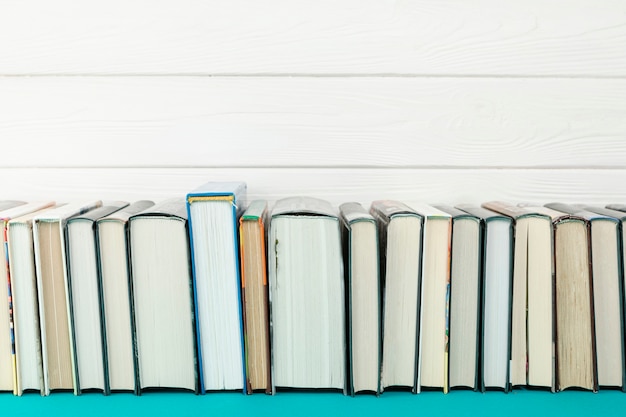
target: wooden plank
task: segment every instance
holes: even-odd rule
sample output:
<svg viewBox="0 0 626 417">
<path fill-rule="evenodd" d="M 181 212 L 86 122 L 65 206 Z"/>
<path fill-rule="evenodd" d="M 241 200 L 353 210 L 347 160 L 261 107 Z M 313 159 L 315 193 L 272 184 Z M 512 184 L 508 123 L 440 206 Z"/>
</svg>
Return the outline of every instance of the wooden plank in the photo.
<svg viewBox="0 0 626 417">
<path fill-rule="evenodd" d="M 187 167 L 563 167 L 622 167 L 626 157 L 626 79 L 504 79 L 456 78 L 446 79 L 394 78 L 251 78 L 171 77 L 0 77 L 0 133 L 5 149 L 1 167 L 147 167 L 154 166 Z M 21 146 L 21 153 L 11 151 Z"/>
<path fill-rule="evenodd" d="M 451 204 L 464 203 L 477 203 L 497 199 L 540 204 L 556 201 L 593 204 L 626 203 L 626 169 L 590 170 L 564 169 L 560 170 L 542 169 L 365 169 L 305 168 L 301 169 L 255 168 L 238 169 L 234 168 L 204 169 L 193 168 L 95 169 L 32 169 L 0 168 L 0 177 L 3 183 L 0 199 L 22 199 L 28 201 L 51 199 L 62 202 L 78 199 L 128 200 L 147 199 L 159 200 L 172 197 L 184 198 L 186 193 L 207 181 L 247 181 L 249 199 L 264 198 L 272 201 L 289 196 L 306 195 L 327 199 L 336 205 L 349 201 L 358 201 L 368 205 L 372 200 L 389 198 L 403 201 Z"/>
<path fill-rule="evenodd" d="M 501 1 L 426 0 L 406 1 L 380 0 L 306 0 L 300 1 L 208 0 L 116 0 L 81 2 L 70 0 L 0 0 L 0 74 L 401 74 L 548 75 L 586 76 L 626 76 L 626 2 L 619 0 L 582 0 L 574 2 L 533 0 Z"/>
</svg>

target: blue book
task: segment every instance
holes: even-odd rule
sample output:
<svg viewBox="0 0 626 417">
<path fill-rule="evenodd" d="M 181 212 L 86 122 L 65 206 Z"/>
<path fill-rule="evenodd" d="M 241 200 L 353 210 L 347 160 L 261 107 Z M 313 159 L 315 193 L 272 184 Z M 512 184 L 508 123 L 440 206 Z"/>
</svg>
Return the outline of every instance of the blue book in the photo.
<svg viewBox="0 0 626 417">
<path fill-rule="evenodd" d="M 187 200 L 195 308 L 200 392 L 223 390 L 241 390 L 245 392 L 245 383 L 244 348 L 238 234 L 238 219 L 242 212 L 246 189 L 246 184 L 242 182 L 210 182 L 187 194 Z"/>
</svg>

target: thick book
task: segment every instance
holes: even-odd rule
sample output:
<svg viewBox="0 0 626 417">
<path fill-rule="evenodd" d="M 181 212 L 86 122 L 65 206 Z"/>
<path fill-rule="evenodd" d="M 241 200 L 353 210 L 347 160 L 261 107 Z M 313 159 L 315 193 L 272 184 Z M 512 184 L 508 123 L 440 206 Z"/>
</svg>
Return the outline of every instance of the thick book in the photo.
<svg viewBox="0 0 626 417">
<path fill-rule="evenodd" d="M 378 236 L 376 220 L 358 203 L 345 203 L 340 206 L 340 217 L 342 221 L 342 236 L 344 255 L 344 265 L 346 300 L 348 363 L 348 389 L 350 393 L 369 392 L 380 394 L 380 371 L 382 362 L 381 313 L 381 288 L 380 284 Z"/>
<path fill-rule="evenodd" d="M 189 221 L 189 234 L 191 249 L 194 292 L 196 307 L 196 326 L 198 350 L 200 392 L 219 390 L 242 390 L 246 392 L 245 383 L 244 348 L 240 277 L 238 233 L 238 219 L 243 210 L 246 197 L 246 184 L 242 182 L 209 182 L 187 194 L 187 206 Z"/>
<path fill-rule="evenodd" d="M 621 273 L 622 265 L 620 242 L 621 230 L 621 221 L 617 218 L 585 210 L 583 206 L 570 205 L 559 203 L 553 203 L 545 205 L 555 210 L 584 218 L 589 224 L 589 248 L 591 267 L 591 283 L 592 287 L 595 337 L 595 346 L 597 381 L 599 387 L 623 387 L 624 377 L 624 342 L 623 311 L 621 291 L 623 277 Z"/>
<path fill-rule="evenodd" d="M 483 207 L 508 216 L 514 221 L 514 250 L 511 341 L 510 378 L 511 386 L 527 386 L 553 388 L 554 376 L 553 336 L 554 332 L 552 266 L 552 226 L 550 216 L 503 201 L 492 201 L 483 204 Z"/>
<path fill-rule="evenodd" d="M 241 217 L 239 223 L 243 317 L 245 341 L 246 387 L 248 394 L 260 389 L 271 395 L 271 366 L 269 320 L 269 299 L 267 279 L 266 240 L 266 230 L 265 226 L 268 213 L 267 200 L 254 200 L 248 207 Z"/>
<path fill-rule="evenodd" d="M 482 230 L 480 218 L 469 213 L 447 206 L 435 206 L 439 209 L 451 215 L 452 221 L 452 230 L 448 330 L 448 360 L 449 388 L 467 388 L 478 391 L 479 385 L 479 338 L 481 311 L 480 296 L 481 292 L 482 242 Z"/>
<path fill-rule="evenodd" d="M 197 392 L 197 367 L 194 316 L 194 309 L 186 203 L 184 199 L 175 198 L 162 201 L 134 215 L 129 218 L 129 241 L 131 265 L 131 278 L 135 317 L 136 344 L 138 360 L 139 391 L 146 389 L 182 389 Z"/>
<path fill-rule="evenodd" d="M 28 378 L 21 378 L 18 370 L 17 351 L 15 343 L 15 294 L 13 290 L 13 282 L 11 272 L 11 263 L 9 247 L 9 222 L 14 219 L 22 217 L 54 205 L 54 201 L 40 202 L 18 205 L 0 212 L 0 226 L 2 230 L 2 257 L 5 261 L 5 267 L 0 269 L 0 280 L 4 281 L 7 285 L 0 285 L 0 363 L 6 364 L 10 362 L 11 366 L 0 366 L 1 373 L 0 380 L 0 390 L 9 390 L 9 377 L 14 395 L 19 395 L 23 392 L 21 381 Z M 38 386 L 38 378 L 34 377 L 32 381 L 27 381 L 25 385 L 33 385 L 36 390 Z M 23 250 L 32 252 L 32 242 L 30 247 Z M 37 367 L 36 359 L 32 364 L 33 368 Z"/>
<path fill-rule="evenodd" d="M 382 306 L 382 333 L 383 355 L 381 371 L 381 391 L 391 387 L 408 387 L 415 393 L 417 389 L 417 382 L 420 302 L 420 287 L 421 275 L 423 218 L 411 208 L 401 202 L 389 200 L 379 200 L 372 203 L 370 212 L 377 221 L 379 226 L 380 272 L 383 295 Z"/>
<path fill-rule="evenodd" d="M 70 320 L 70 304 L 69 295 L 66 290 L 68 282 L 67 267 L 67 257 L 65 228 L 67 220 L 72 216 L 86 212 L 101 205 L 101 201 L 87 201 L 71 203 L 48 211 L 34 218 L 33 233 L 39 307 L 43 365 L 44 387 L 44 394 L 48 395 L 51 390 L 72 390 L 77 395 L 78 384 L 76 380 L 74 346 L 74 336 Z"/>
<path fill-rule="evenodd" d="M 272 211 L 268 244 L 272 357 L 274 390 L 278 388 L 330 389 L 346 391 L 345 320 L 344 278 L 339 219 L 333 207 L 326 201 L 308 197 L 292 197 L 277 201 Z"/>
<path fill-rule="evenodd" d="M 432 388 L 439 388 L 448 393 L 448 315 L 450 275 L 450 249 L 452 229 L 451 216 L 447 213 L 431 206 L 424 204 L 412 204 L 411 206 L 423 219 L 421 277 L 421 291 L 418 352 L 418 373 L 417 392 L 419 393 L 422 386 Z"/>
<path fill-rule="evenodd" d="M 624 296 L 625 287 L 623 281 L 626 276 L 625 271 L 626 247 L 624 244 L 624 236 L 626 228 L 626 213 L 622 211 L 594 206 L 584 206 L 584 210 L 613 218 L 617 221 L 617 243 L 612 238 L 606 242 L 610 245 L 616 244 L 617 248 L 618 268 L 618 275 L 620 310 L 619 320 L 621 321 L 621 331 L 625 332 L 625 327 L 624 319 L 626 312 L 624 304 L 625 297 Z M 623 333 L 620 342 L 622 353 L 622 361 L 626 352 L 626 347 L 624 342 L 623 344 L 624 336 Z M 626 372 L 622 371 L 622 391 L 626 391 Z M 609 250 L 604 254 L 610 259 L 612 258 L 614 251 Z M 614 262 L 606 261 L 601 261 L 605 265 L 614 265 Z M 614 233 L 614 228 L 608 228 L 610 236 Z M 617 320 L 617 317 L 611 317 L 611 321 Z M 593 310 L 598 310 L 597 305 Z"/>
<path fill-rule="evenodd" d="M 130 217 L 155 205 L 152 201 L 141 200 L 130 205 L 105 217 L 99 218 L 96 223 L 96 229 L 98 253 L 98 268 L 101 285 L 102 317 L 103 324 L 102 333 L 107 370 L 107 378 L 110 391 L 131 391 L 138 392 L 138 369 L 135 340 L 134 308 L 130 278 L 130 267 L 128 233 L 128 221 Z"/>
<path fill-rule="evenodd" d="M 104 333 L 102 316 L 103 302 L 101 295 L 101 282 L 98 266 L 98 255 L 96 235 L 96 221 L 100 218 L 108 215 L 128 205 L 128 202 L 110 202 L 105 205 L 72 217 L 68 219 L 66 228 L 67 238 L 67 254 L 68 280 L 66 289 L 70 302 L 70 320 L 74 337 L 74 361 L 77 384 L 76 391 L 79 395 L 83 390 L 98 390 L 108 395 L 110 392 L 107 375 L 106 347 L 103 340 Z"/>
<path fill-rule="evenodd" d="M 472 205 L 459 205 L 458 208 L 480 218 L 483 229 L 482 292 L 482 327 L 480 355 L 481 359 L 481 390 L 496 388 L 506 391 L 510 389 L 509 365 L 511 338 L 511 314 L 512 292 L 513 256 L 513 231 L 511 218 L 484 208 Z"/>
<path fill-rule="evenodd" d="M 596 368 L 594 312 L 590 243 L 589 222 L 584 217 L 559 211 L 546 207 L 527 206 L 528 209 L 550 216 L 553 226 L 554 285 L 555 349 L 555 390 L 560 391 L 570 388 L 577 388 L 596 391 L 598 386 Z"/>
</svg>

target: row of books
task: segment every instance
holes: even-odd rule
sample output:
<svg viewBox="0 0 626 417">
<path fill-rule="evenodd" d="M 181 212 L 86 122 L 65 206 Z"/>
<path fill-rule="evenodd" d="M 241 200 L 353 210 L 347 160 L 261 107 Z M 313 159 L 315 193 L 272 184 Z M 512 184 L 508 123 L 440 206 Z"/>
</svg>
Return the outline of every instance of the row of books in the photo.
<svg viewBox="0 0 626 417">
<path fill-rule="evenodd" d="M 499 202 L 454 207 L 405 204 L 389 200 L 374 201 L 368 211 L 357 203 L 343 203 L 337 210 L 324 200 L 301 196 L 280 200 L 270 209 L 266 201 L 246 201 L 246 183 L 208 183 L 181 198 L 159 202 L 77 202 L 72 204 L 0 202 L 0 218 L 4 241 L 6 286 L 0 286 L 0 390 L 12 390 L 17 396 L 30 389 L 46 395 L 55 390 L 104 392 L 170 388 L 201 392 L 227 390 L 271 393 L 280 388 L 334 389 L 350 393 L 380 393 L 393 387 L 419 393 L 423 388 L 447 391 L 454 388 L 507 390 L 519 386 L 541 387 L 555 391 L 571 388 L 626 387 L 624 367 L 624 229 L 626 206 L 590 207 L 557 204 L 522 206 Z"/>
</svg>

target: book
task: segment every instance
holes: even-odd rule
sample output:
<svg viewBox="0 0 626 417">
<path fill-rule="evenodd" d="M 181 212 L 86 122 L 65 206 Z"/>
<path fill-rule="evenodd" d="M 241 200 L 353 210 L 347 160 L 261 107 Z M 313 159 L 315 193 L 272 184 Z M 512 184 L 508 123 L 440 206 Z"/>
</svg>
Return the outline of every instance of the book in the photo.
<svg viewBox="0 0 626 417">
<path fill-rule="evenodd" d="M 101 295 L 101 280 L 98 267 L 98 252 L 96 234 L 96 221 L 100 218 L 108 215 L 128 205 L 126 202 L 110 202 L 105 205 L 67 219 L 66 231 L 67 235 L 67 290 L 69 301 L 71 326 L 74 337 L 74 360 L 77 385 L 75 389 L 78 394 L 83 390 L 98 390 L 108 395 L 110 392 L 107 375 L 106 347 L 103 340 L 104 333 L 102 315 L 103 301 Z"/>
<path fill-rule="evenodd" d="M 554 296 L 555 338 L 555 390 L 560 391 L 571 388 L 577 388 L 597 391 L 597 386 L 593 300 L 593 288 L 591 282 L 592 273 L 591 268 L 589 224 L 585 218 L 544 207 L 528 206 L 529 209 L 550 216 L 553 224 L 553 248 L 555 284 Z"/>
<path fill-rule="evenodd" d="M 0 285 L 0 363 L 7 364 L 7 366 L 0 366 L 0 391 L 15 391 L 14 374 L 14 359 L 11 334 L 10 326 L 9 289 L 10 288 L 9 277 L 5 275 L 2 279 L 5 284 Z M 0 203 L 0 213 L 15 207 L 25 204 L 23 201 L 3 200 Z M 6 251 L 5 245 L 2 245 L 2 251 Z M 3 271 L 8 271 L 8 268 L 2 268 Z M 3 233 L 4 242 L 6 242 L 5 236 Z M 6 259 L 6 252 L 3 258 Z"/>
<path fill-rule="evenodd" d="M 6 390 L 9 386 L 9 378 L 8 371 L 11 370 L 11 384 L 14 395 L 21 395 L 25 387 L 41 391 L 40 379 L 41 371 L 41 355 L 31 355 L 25 353 L 20 361 L 18 371 L 18 350 L 16 346 L 16 317 L 15 286 L 12 278 L 11 267 L 11 249 L 9 245 L 9 223 L 16 218 L 20 218 L 52 206 L 55 202 L 35 202 L 27 204 L 23 204 L 0 212 L 0 225 L 2 229 L 2 237 L 3 243 L 1 251 L 4 252 L 2 256 L 6 263 L 0 274 L 0 279 L 5 281 L 7 285 L 0 285 L 0 322 L 2 330 L 0 332 L 0 363 L 6 364 L 0 368 L 2 372 L 2 389 Z M 26 257 L 31 262 L 29 266 L 34 269 L 34 263 L 31 232 L 29 237 L 30 245 L 22 248 L 25 253 L 13 256 Z M 33 298 L 26 295 L 27 299 L 24 302 L 24 327 L 30 327 L 26 320 L 38 321 L 38 317 L 29 316 L 28 302 Z M 23 346 L 27 350 L 32 347 L 32 351 L 36 351 L 39 343 L 38 337 L 32 346 Z M 23 278 L 19 273 L 18 285 L 22 284 Z M 30 340 L 26 334 L 22 341 Z M 27 281 L 24 285 L 30 285 Z M 11 367 L 5 366 L 10 363 Z M 34 274 L 30 277 L 34 278 Z"/>
<path fill-rule="evenodd" d="M 433 388 L 441 388 L 444 393 L 448 392 L 448 327 L 450 271 L 450 250 L 452 229 L 451 216 L 447 213 L 425 204 L 412 204 L 411 206 L 423 219 L 421 277 L 421 291 L 418 352 L 418 373 L 417 392 L 419 393 L 422 386 Z"/>
<path fill-rule="evenodd" d="M 617 273 L 619 277 L 617 281 L 619 288 L 618 288 L 620 308 L 621 331 L 624 332 L 624 316 L 626 313 L 624 305 L 624 293 L 625 289 L 623 281 L 625 276 L 625 258 L 626 247 L 624 244 L 624 233 L 626 226 L 626 214 L 622 211 L 594 206 L 583 206 L 584 210 L 613 218 L 617 220 L 617 241 L 610 239 L 606 243 L 610 245 L 615 243 L 617 247 L 617 253 L 618 269 Z M 615 251 L 611 250 L 602 253 L 610 259 L 598 261 L 605 266 L 615 264 L 610 261 Z M 626 372 L 622 371 L 622 391 L 626 391 Z M 620 340 L 623 359 L 626 352 L 626 347 L 623 341 L 624 334 Z M 613 228 L 609 228 L 609 236 L 614 232 Z M 601 308 L 594 305 L 594 312 Z M 615 320 L 615 317 L 611 317 L 611 321 Z"/>
<path fill-rule="evenodd" d="M 238 219 L 244 208 L 246 189 L 244 182 L 223 183 L 210 181 L 187 194 L 187 206 L 189 221 L 189 235 L 192 252 L 193 283 L 196 308 L 196 326 L 198 350 L 200 392 L 203 393 L 207 390 L 245 390 L 244 348 L 240 277 L 238 230 Z"/>
<path fill-rule="evenodd" d="M 182 389 L 197 392 L 197 365 L 195 339 L 194 309 L 186 203 L 184 199 L 173 198 L 162 201 L 130 217 L 128 221 L 131 265 L 131 280 L 135 317 L 135 333 L 138 361 L 139 393 L 145 389 Z"/>
<path fill-rule="evenodd" d="M 483 207 L 510 217 L 514 223 L 514 252 L 511 339 L 510 382 L 512 386 L 529 386 L 553 388 L 554 374 L 553 335 L 554 331 L 552 266 L 552 224 L 549 216 L 510 203 L 499 201 L 483 203 Z"/>
<path fill-rule="evenodd" d="M 278 388 L 301 388 L 314 389 L 318 388 L 346 390 L 345 301 L 344 297 L 343 268 L 339 219 L 333 208 L 327 201 L 308 197 L 291 197 L 277 201 L 271 214 L 268 248 L 272 356 L 274 390 Z"/>
<path fill-rule="evenodd" d="M 342 222 L 342 238 L 344 254 L 344 265 L 346 300 L 348 360 L 348 389 L 351 394 L 367 391 L 380 394 L 380 372 L 382 361 L 381 327 L 382 323 L 381 310 L 378 237 L 376 220 L 358 203 L 345 203 L 340 206 L 340 218 Z"/>
<path fill-rule="evenodd" d="M 484 208 L 472 205 L 459 205 L 458 208 L 480 218 L 483 229 L 482 300 L 482 331 L 480 355 L 481 359 L 481 389 L 497 388 L 506 391 L 510 389 L 509 364 L 511 337 L 511 307 L 513 260 L 513 239 L 512 220 L 508 217 Z"/>
<path fill-rule="evenodd" d="M 372 201 L 370 212 L 377 221 L 379 229 L 380 267 L 381 282 L 383 290 L 382 312 L 383 322 L 382 326 L 383 352 L 381 379 L 381 390 L 393 387 L 408 387 L 415 393 L 417 389 L 418 347 L 419 336 L 420 292 L 423 218 L 411 208 L 401 202 L 389 200 Z"/>
<path fill-rule="evenodd" d="M 76 395 L 78 388 L 75 369 L 74 338 L 72 327 L 70 323 L 70 300 L 66 290 L 68 281 L 66 258 L 67 260 L 65 228 L 67 220 L 71 217 L 101 206 L 101 201 L 86 201 L 84 202 L 74 202 L 45 212 L 34 218 L 33 233 L 41 334 L 44 388 L 44 395 L 49 395 L 51 390 L 72 390 Z"/>
<path fill-rule="evenodd" d="M 545 206 L 558 211 L 582 217 L 588 223 L 589 231 L 589 253 L 591 265 L 591 284 L 592 288 L 594 321 L 597 382 L 599 387 L 623 387 L 624 379 L 624 342 L 622 284 L 622 266 L 620 242 L 621 226 L 621 221 L 614 217 L 596 213 L 584 209 L 584 205 L 577 206 L 558 203 L 552 203 Z"/>
<path fill-rule="evenodd" d="M 261 389 L 270 395 L 272 389 L 271 378 L 270 336 L 269 327 L 269 299 L 267 279 L 266 243 L 266 232 L 265 225 L 268 212 L 267 201 L 263 200 L 254 200 L 240 218 L 239 229 L 240 239 L 241 281 L 242 293 L 246 374 L 247 378 L 246 387 L 248 394 Z"/>
<path fill-rule="evenodd" d="M 141 200 L 96 221 L 98 245 L 98 263 L 101 286 L 103 333 L 107 370 L 107 381 L 111 391 L 133 391 L 138 392 L 138 368 L 135 341 L 134 307 L 130 282 L 130 269 L 128 231 L 128 221 L 130 217 L 154 205 L 152 201 Z"/>
<path fill-rule="evenodd" d="M 482 231 L 480 218 L 449 206 L 435 206 L 439 209 L 451 215 L 452 225 L 449 309 L 448 321 L 449 325 L 448 371 L 449 375 L 449 388 L 469 388 L 473 390 L 479 390 L 479 338 L 481 311 L 480 296 L 481 292 L 482 240 Z"/>
</svg>

